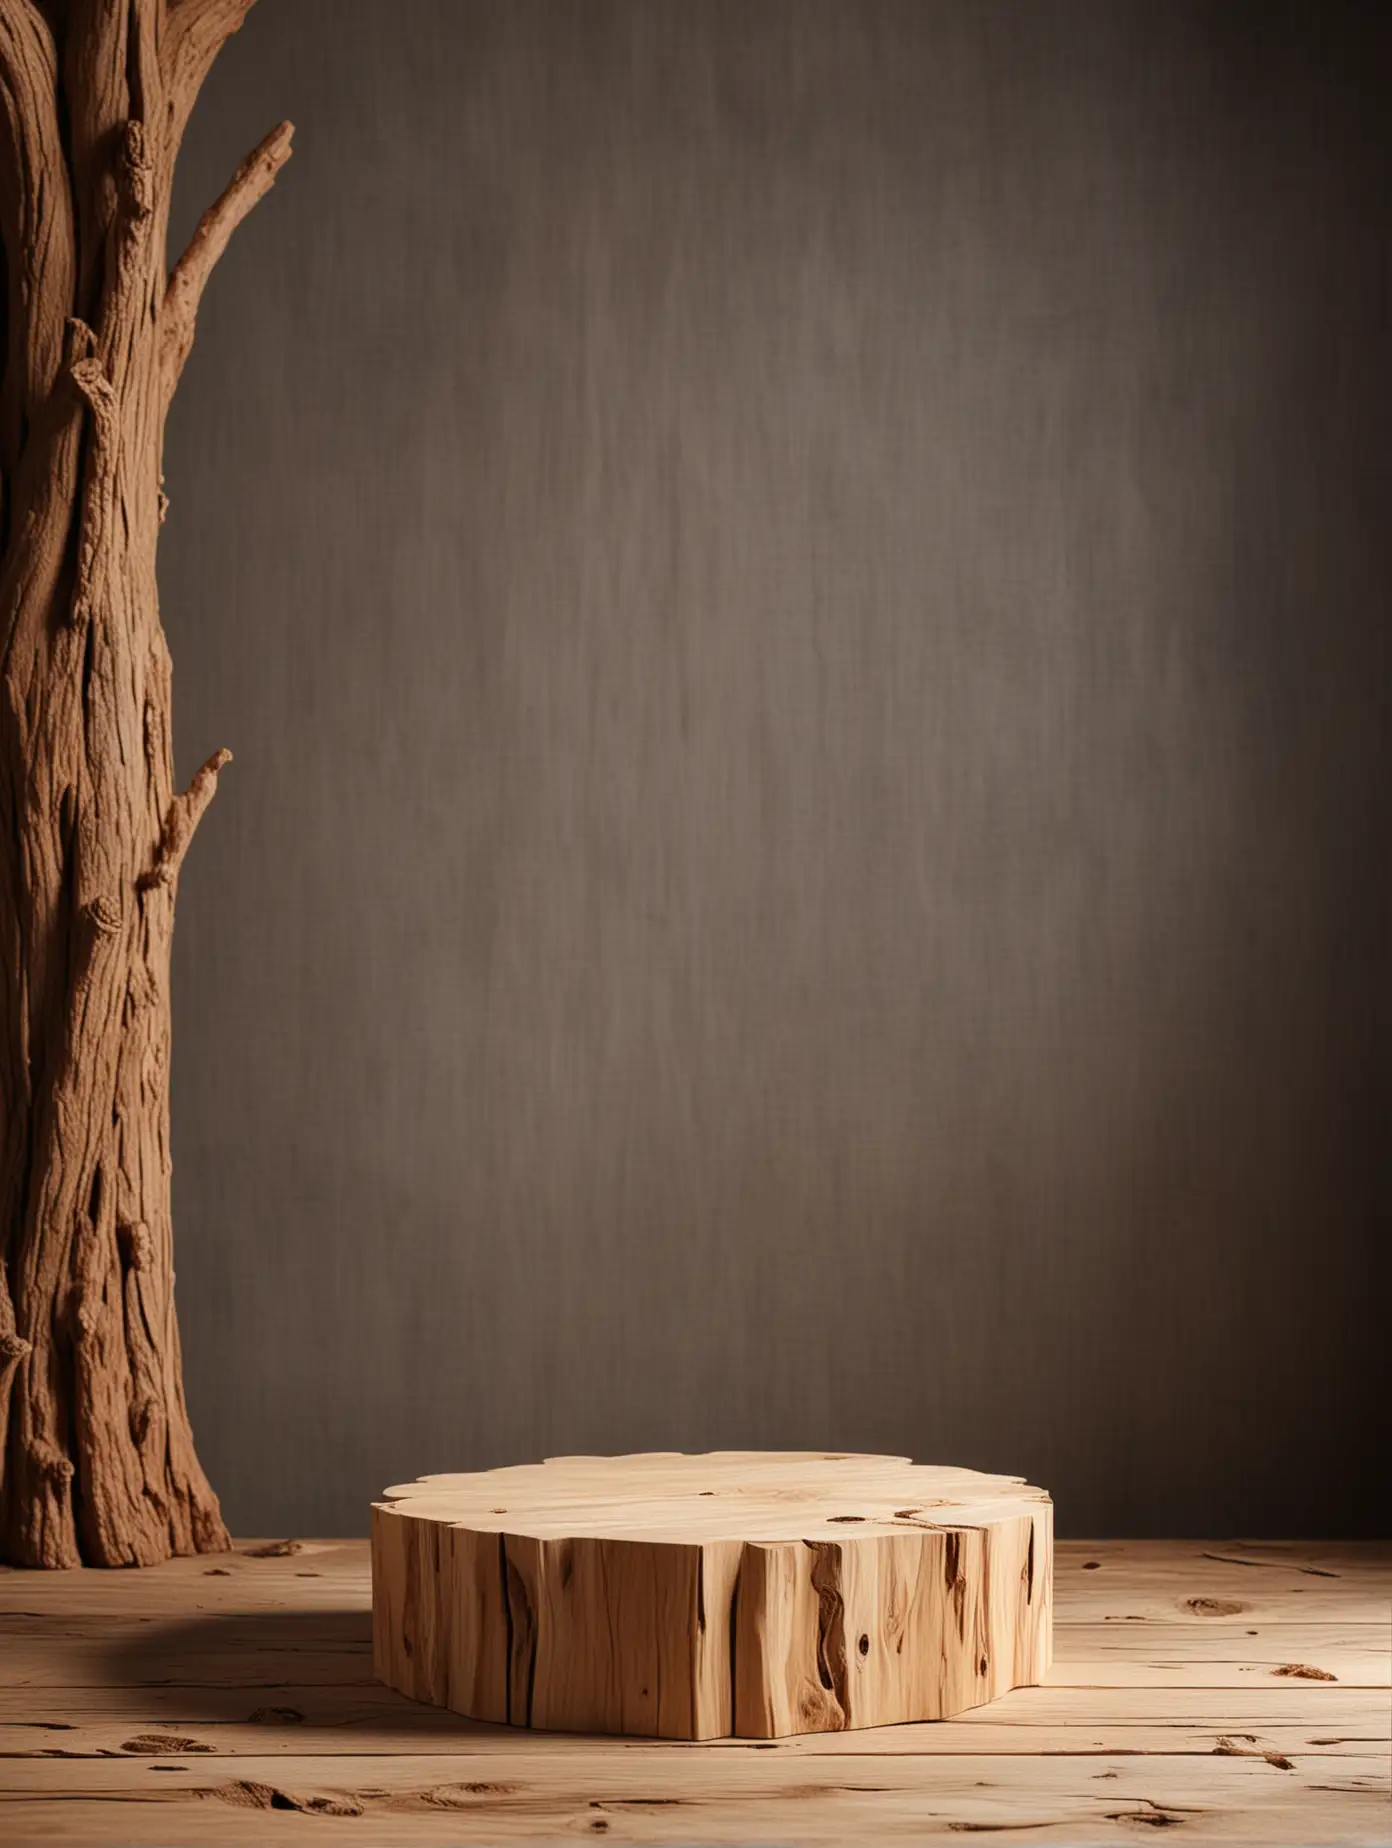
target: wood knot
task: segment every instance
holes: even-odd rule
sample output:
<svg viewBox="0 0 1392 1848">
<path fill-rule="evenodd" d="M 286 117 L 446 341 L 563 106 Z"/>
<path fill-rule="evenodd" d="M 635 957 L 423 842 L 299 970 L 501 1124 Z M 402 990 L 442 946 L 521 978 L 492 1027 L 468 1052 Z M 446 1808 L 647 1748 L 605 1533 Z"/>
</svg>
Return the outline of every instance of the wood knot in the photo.
<svg viewBox="0 0 1392 1848">
<path fill-rule="evenodd" d="M 212 1746 L 186 1735 L 152 1732 L 136 1735 L 122 1742 L 120 1749 L 126 1753 L 144 1755 L 156 1755 L 210 1753 L 214 1750 Z"/>
<path fill-rule="evenodd" d="M 69 368 L 69 377 L 99 422 L 109 422 L 114 412 L 116 394 L 114 388 L 100 359 L 94 355 L 75 359 Z"/>
<path fill-rule="evenodd" d="M 161 761 L 165 736 L 165 727 L 159 706 L 148 694 L 144 704 L 144 745 L 146 761 L 152 767 Z M 160 675 L 160 665 L 157 657 L 152 650 L 151 665 L 151 677 L 158 682 Z"/>
<path fill-rule="evenodd" d="M 87 919 L 98 934 L 110 936 L 119 933 L 123 923 L 123 910 L 119 898 L 103 894 L 91 902 L 86 908 Z"/>
<path fill-rule="evenodd" d="M 54 1445 L 40 1439 L 32 1442 L 29 1447 L 29 1457 L 34 1468 L 56 1486 L 62 1487 L 71 1482 L 74 1474 L 74 1467 L 70 1459 Z"/>
<path fill-rule="evenodd" d="M 117 1234 L 123 1258 L 131 1271 L 141 1272 L 149 1270 L 153 1264 L 154 1254 L 154 1241 L 148 1226 L 143 1220 L 118 1225 Z"/>
<path fill-rule="evenodd" d="M 133 118 L 127 121 L 124 129 L 120 178 L 122 199 L 129 217 L 137 222 L 147 219 L 154 210 L 154 171 L 147 152 L 144 125 L 139 119 Z"/>
<path fill-rule="evenodd" d="M 32 1343 L 14 1332 L 0 1333 L 0 1366 L 16 1364 L 27 1356 L 32 1350 Z"/>
</svg>

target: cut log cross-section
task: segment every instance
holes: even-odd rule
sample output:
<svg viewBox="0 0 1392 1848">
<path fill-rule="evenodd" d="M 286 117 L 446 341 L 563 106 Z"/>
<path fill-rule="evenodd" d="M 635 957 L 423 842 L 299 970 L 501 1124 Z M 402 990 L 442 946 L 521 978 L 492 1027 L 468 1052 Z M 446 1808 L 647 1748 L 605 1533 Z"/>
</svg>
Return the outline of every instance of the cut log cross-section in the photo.
<svg viewBox="0 0 1392 1848">
<path fill-rule="evenodd" d="M 1051 1654 L 1052 1506 L 1048 1494 L 1017 1479 L 875 1456 L 736 1452 L 569 1458 L 475 1474 L 433 1476 L 390 1489 L 372 1512 L 374 1664 L 378 1677 L 404 1694 L 483 1720 L 545 1729 L 699 1739 L 732 1736 L 763 1739 L 946 1717 L 1042 1679 Z"/>
</svg>

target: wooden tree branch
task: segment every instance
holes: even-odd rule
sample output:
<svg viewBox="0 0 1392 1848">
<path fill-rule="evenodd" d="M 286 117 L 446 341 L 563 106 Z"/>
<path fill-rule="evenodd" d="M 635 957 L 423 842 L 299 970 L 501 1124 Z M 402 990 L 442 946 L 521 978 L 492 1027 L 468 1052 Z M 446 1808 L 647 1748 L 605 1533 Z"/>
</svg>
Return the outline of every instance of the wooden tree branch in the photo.
<svg viewBox="0 0 1392 1848">
<path fill-rule="evenodd" d="M 196 773 L 187 791 L 176 797 L 171 803 L 153 865 L 138 882 L 142 890 L 173 885 L 199 822 L 215 794 L 219 772 L 233 759 L 230 750 L 221 747 Z"/>
<path fill-rule="evenodd" d="M 240 166 L 220 197 L 202 216 L 189 245 L 169 277 L 160 318 L 161 363 L 166 401 L 172 396 L 193 342 L 199 302 L 208 278 L 235 230 L 272 186 L 279 171 L 290 158 L 294 125 L 286 120 L 269 132 Z"/>
</svg>

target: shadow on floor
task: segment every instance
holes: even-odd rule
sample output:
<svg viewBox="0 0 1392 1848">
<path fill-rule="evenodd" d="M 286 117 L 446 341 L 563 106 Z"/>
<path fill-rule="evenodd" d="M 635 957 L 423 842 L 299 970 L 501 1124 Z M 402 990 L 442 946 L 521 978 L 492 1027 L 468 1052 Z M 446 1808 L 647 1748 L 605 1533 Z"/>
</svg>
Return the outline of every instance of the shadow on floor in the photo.
<svg viewBox="0 0 1392 1848">
<path fill-rule="evenodd" d="M 155 1622 L 110 1647 L 99 1670 L 104 1688 L 130 1690 L 131 1705 L 155 1719 L 192 1725 L 238 1723 L 345 1728 L 365 1732 L 506 1736 L 510 1729 L 483 1725 L 437 1708 L 410 1701 L 379 1683 L 372 1674 L 370 1611 L 330 1610 L 210 1614 L 195 1618 Z"/>
</svg>

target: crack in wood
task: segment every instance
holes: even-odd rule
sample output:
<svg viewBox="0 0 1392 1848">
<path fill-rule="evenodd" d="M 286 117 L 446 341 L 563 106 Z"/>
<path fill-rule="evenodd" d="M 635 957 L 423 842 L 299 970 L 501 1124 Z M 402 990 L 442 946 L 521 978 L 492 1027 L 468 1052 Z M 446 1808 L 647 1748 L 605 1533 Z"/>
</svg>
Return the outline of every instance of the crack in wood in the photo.
<svg viewBox="0 0 1392 1848">
<path fill-rule="evenodd" d="M 842 1577 L 842 1549 L 838 1543 L 806 1542 L 813 1554 L 811 1581 L 818 1603 L 817 1619 L 816 1658 L 818 1677 L 836 1711 L 831 1716 L 832 1728 L 845 1724 L 847 1705 L 847 1656 L 844 1621 L 845 1610 Z"/>
<path fill-rule="evenodd" d="M 1309 1576 L 1339 1578 L 1341 1574 L 1330 1569 L 1278 1560 L 1255 1560 L 1206 1551 L 1199 1556 L 1215 1562 L 1257 1569 L 1293 1570 Z"/>
</svg>

